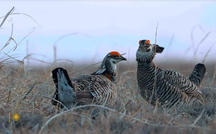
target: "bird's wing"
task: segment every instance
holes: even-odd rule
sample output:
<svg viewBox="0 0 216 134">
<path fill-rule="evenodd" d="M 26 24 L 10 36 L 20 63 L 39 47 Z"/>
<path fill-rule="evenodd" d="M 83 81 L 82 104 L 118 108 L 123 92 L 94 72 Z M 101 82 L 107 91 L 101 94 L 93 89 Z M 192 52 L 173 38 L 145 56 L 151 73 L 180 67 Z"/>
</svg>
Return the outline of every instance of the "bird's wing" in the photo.
<svg viewBox="0 0 216 134">
<path fill-rule="evenodd" d="M 190 101 L 190 97 L 184 92 L 177 87 L 170 84 L 164 79 L 160 79 L 160 80 L 158 79 L 156 84 L 161 86 L 157 86 L 155 90 L 156 95 L 155 102 L 157 102 L 158 101 L 160 105 L 166 108 L 170 108 L 174 106 L 178 106 L 182 104 L 183 104 L 187 103 L 186 104 Z"/>
<path fill-rule="evenodd" d="M 158 81 L 162 81 L 179 89 L 183 92 L 187 94 L 189 96 L 193 98 L 196 98 L 200 100 L 200 101 L 204 101 L 200 91 L 198 90 L 197 86 L 186 77 L 181 74 L 177 72 L 168 70 L 163 70 L 165 71 L 161 71 L 158 75 L 158 78 L 157 76 Z"/>
<path fill-rule="evenodd" d="M 76 89 L 78 93 L 79 91 L 81 95 L 83 91 L 84 93 L 89 92 L 93 97 L 92 99 L 93 103 L 100 104 L 105 104 L 108 100 L 110 103 L 111 98 L 112 98 L 114 86 L 113 83 L 104 76 L 102 75 L 84 75 L 72 80 L 74 84 L 75 82 L 76 84 Z"/>
</svg>

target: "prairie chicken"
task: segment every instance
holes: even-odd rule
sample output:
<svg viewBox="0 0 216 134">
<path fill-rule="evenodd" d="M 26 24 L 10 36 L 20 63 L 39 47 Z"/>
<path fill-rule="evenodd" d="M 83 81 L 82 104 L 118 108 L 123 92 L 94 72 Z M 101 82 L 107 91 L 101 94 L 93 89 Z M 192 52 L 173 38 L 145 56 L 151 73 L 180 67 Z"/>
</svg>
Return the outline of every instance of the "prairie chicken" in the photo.
<svg viewBox="0 0 216 134">
<path fill-rule="evenodd" d="M 201 93 L 198 88 L 203 79 L 206 69 L 204 64 L 197 64 L 194 68 L 194 69 L 189 78 L 188 78 L 177 72 L 168 70 L 164 70 L 158 67 L 154 64 L 153 60 L 157 52 L 158 53 L 162 53 L 164 49 L 164 48 L 156 44 L 150 44 L 150 40 L 140 40 L 139 43 L 139 47 L 136 54 L 137 66 L 137 76 L 138 86 L 142 97 L 151 104 L 154 105 L 158 105 L 164 108 L 170 108 L 174 106 L 178 106 L 186 104 L 192 104 L 190 103 L 196 101 L 200 103 L 204 103 L 204 100 Z"/>
<path fill-rule="evenodd" d="M 56 88 L 56 90 L 53 97 L 52 104 L 57 105 L 59 101 L 63 104 L 59 104 L 62 109 L 64 105 L 68 108 L 70 108 L 75 105 L 96 104 L 103 105 L 112 103 L 113 96 L 115 92 L 114 89 L 115 87 L 113 82 L 115 81 L 117 74 L 117 63 L 126 59 L 116 51 L 112 51 L 106 55 L 99 69 L 95 72 L 89 75 L 82 75 L 77 78 L 73 78 L 71 81 L 66 70 L 62 68 L 57 68 L 52 71 L 52 75 Z"/>
</svg>

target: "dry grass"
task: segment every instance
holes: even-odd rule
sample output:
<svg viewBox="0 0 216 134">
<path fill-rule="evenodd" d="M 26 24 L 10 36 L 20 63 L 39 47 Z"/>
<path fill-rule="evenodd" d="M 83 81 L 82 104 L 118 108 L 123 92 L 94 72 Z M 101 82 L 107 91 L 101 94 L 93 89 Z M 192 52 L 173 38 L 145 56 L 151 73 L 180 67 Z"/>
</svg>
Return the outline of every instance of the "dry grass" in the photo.
<svg viewBox="0 0 216 134">
<path fill-rule="evenodd" d="M 41 129 L 41 134 L 52 133 L 112 133 L 118 134 L 123 133 L 178 133 L 213 133 L 215 128 L 216 122 L 214 115 L 206 118 L 206 113 L 199 112 L 199 116 L 194 117 L 188 114 L 172 114 L 159 110 L 155 111 L 154 107 L 146 103 L 141 97 L 139 93 L 136 81 L 136 64 L 131 64 L 127 65 L 125 64 L 120 66 L 120 71 L 117 85 L 118 87 L 118 99 L 114 107 L 110 108 L 98 106 L 102 108 L 105 114 L 101 114 L 96 120 L 92 120 L 90 117 L 91 110 L 82 110 L 79 106 L 67 112 L 62 112 L 55 107 L 51 105 L 50 100 L 55 89 L 54 85 L 50 76 L 51 69 L 55 67 L 39 68 L 32 68 L 25 72 L 21 69 L 19 67 L 5 66 L 1 69 L 0 76 L 1 83 L 0 84 L 0 115 L 2 115 L 0 122 L 5 124 L 0 124 L 0 131 L 4 133 L 38 133 Z M 215 99 L 214 100 L 216 94 L 214 86 L 209 86 L 212 82 L 214 66 L 209 64 L 208 67 L 208 72 L 201 88 L 209 98 L 209 104 L 214 107 Z M 174 63 L 166 64 L 160 63 L 161 66 L 179 71 L 184 74 L 188 74 L 192 71 L 193 65 L 184 63 Z M 68 71 L 71 77 L 75 77 L 81 74 L 88 74 L 95 70 L 96 66 L 90 66 L 82 72 L 80 72 L 80 68 L 85 68 L 85 66 L 73 66 L 63 65 Z M 8 123 L 8 112 L 15 113 L 19 113 L 21 116 L 21 121 Z"/>
</svg>

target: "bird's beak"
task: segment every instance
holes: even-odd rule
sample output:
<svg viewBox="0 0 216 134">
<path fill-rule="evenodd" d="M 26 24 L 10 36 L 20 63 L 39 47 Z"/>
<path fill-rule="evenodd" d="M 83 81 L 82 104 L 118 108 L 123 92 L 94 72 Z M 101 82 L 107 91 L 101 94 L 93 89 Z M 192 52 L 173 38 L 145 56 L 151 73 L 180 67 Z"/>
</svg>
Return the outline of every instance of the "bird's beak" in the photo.
<svg viewBox="0 0 216 134">
<path fill-rule="evenodd" d="M 156 51 L 155 49 L 156 53 L 162 53 L 164 49 L 164 47 L 162 47 L 156 44 L 154 44 L 155 46 Z"/>
<path fill-rule="evenodd" d="M 120 54 L 120 59 L 123 60 L 127 61 L 127 59 L 121 55 Z"/>
</svg>

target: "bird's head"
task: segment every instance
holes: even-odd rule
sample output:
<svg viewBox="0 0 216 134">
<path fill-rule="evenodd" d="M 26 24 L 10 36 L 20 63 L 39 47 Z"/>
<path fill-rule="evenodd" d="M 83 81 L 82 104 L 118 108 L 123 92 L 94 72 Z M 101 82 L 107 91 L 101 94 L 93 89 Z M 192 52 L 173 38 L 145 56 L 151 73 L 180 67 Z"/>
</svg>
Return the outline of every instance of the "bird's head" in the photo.
<svg viewBox="0 0 216 134">
<path fill-rule="evenodd" d="M 127 59 L 120 54 L 120 53 L 116 51 L 112 51 L 110 52 L 109 52 L 105 58 L 107 58 L 104 60 L 107 60 L 112 63 L 115 64 L 116 64 L 122 61 L 126 61 Z"/>
<path fill-rule="evenodd" d="M 117 72 L 117 64 L 122 61 L 126 61 L 127 59 L 120 54 L 120 53 L 116 51 L 112 51 L 108 53 L 105 57 L 100 67 L 96 72 L 92 73 L 94 75 L 98 75 L 102 74 L 108 77 L 110 80 L 115 81 L 115 79 Z"/>
<path fill-rule="evenodd" d="M 139 62 L 145 62 L 150 63 L 153 59 L 157 52 L 158 53 L 162 53 L 164 49 L 164 48 L 156 44 L 152 44 L 151 45 L 150 40 L 139 40 L 139 47 L 136 54 L 136 60 Z"/>
</svg>

